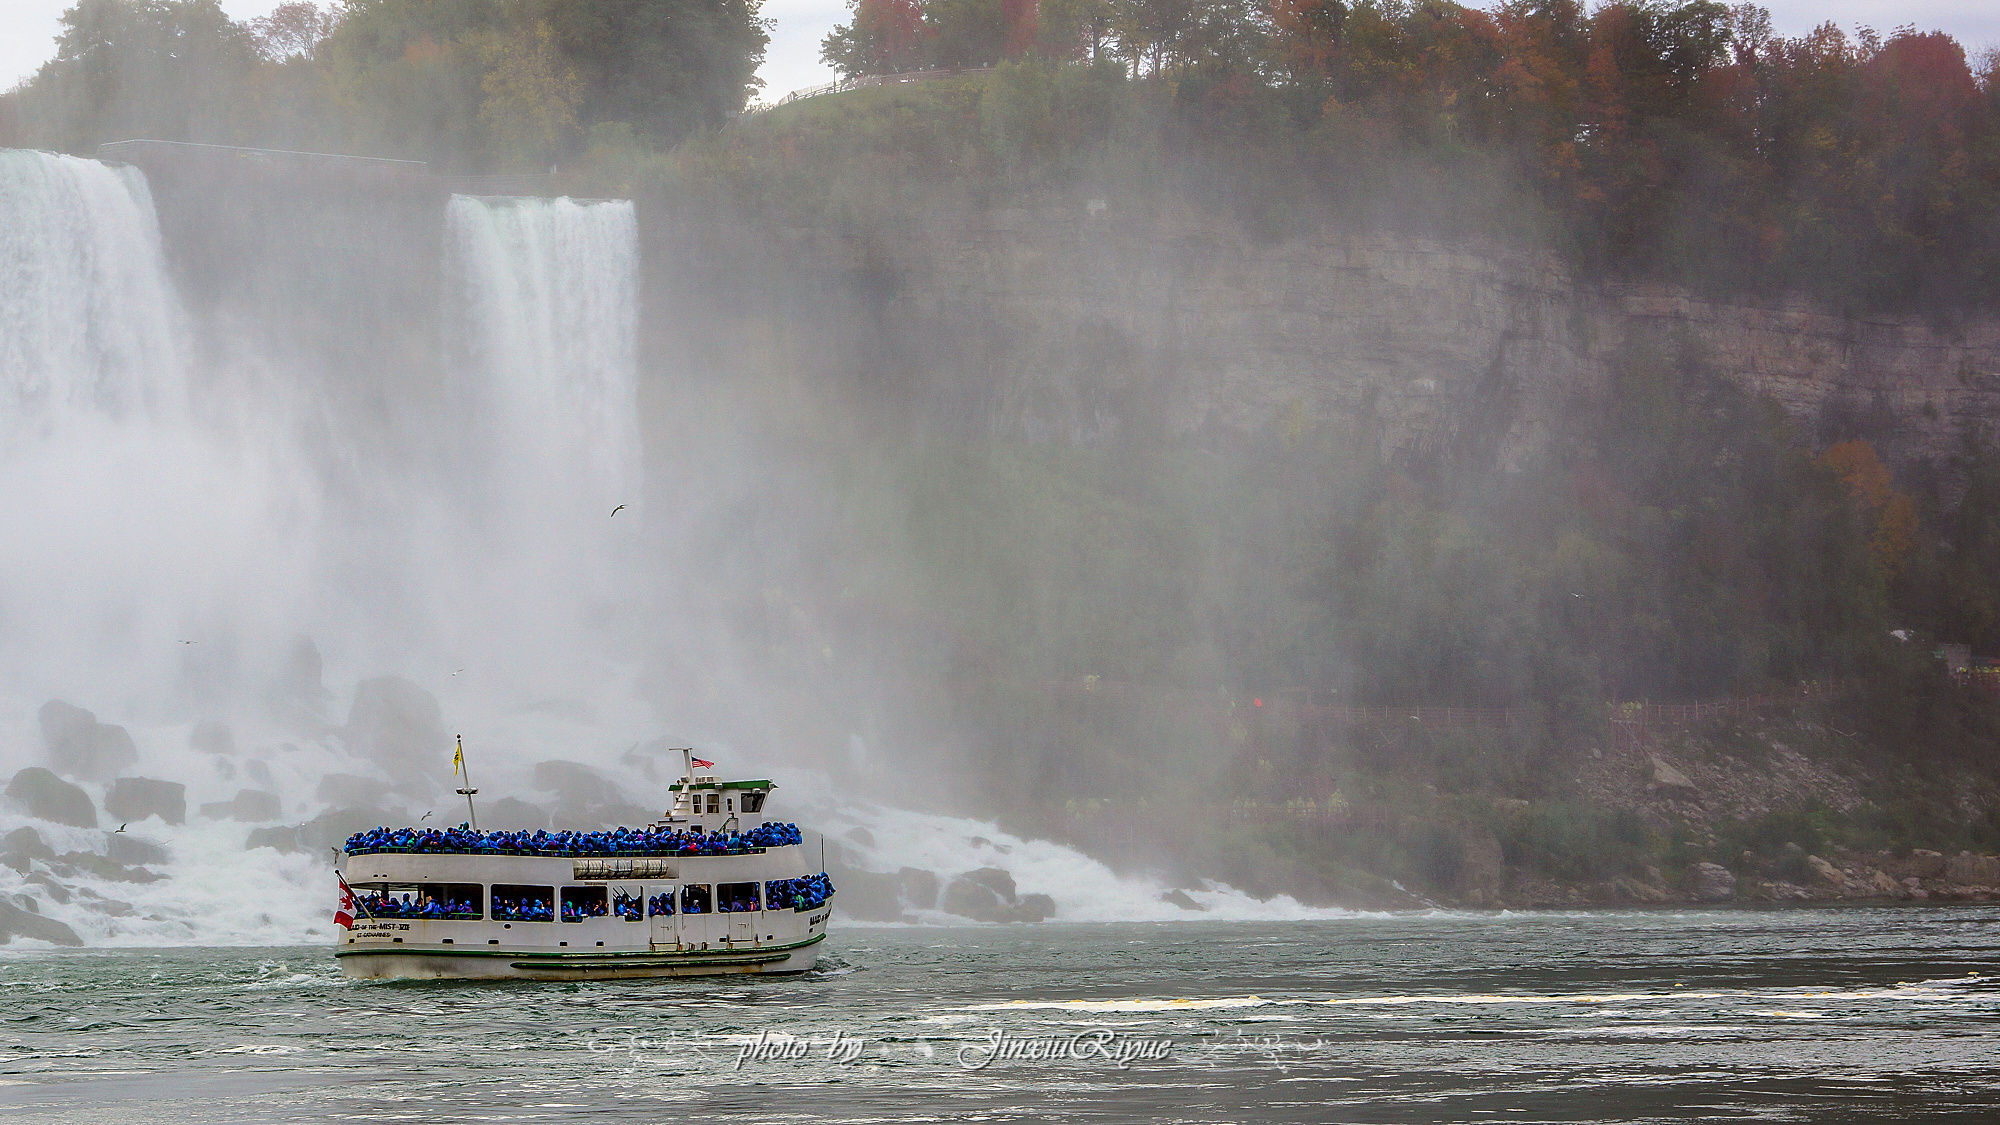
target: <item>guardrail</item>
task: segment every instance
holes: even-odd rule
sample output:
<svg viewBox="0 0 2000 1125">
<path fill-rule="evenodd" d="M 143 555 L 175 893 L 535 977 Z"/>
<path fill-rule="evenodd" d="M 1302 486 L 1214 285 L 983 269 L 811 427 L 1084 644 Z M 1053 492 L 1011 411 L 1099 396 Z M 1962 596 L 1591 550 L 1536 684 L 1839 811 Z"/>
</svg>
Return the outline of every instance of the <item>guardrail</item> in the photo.
<svg viewBox="0 0 2000 1125">
<path fill-rule="evenodd" d="M 755 116 L 785 105 L 820 96 L 876 86 L 895 85 L 989 73 L 993 67 L 955 69 L 936 69 L 884 75 L 859 76 L 817 86 L 795 90 L 774 102 L 746 107 L 738 119 Z"/>
<path fill-rule="evenodd" d="M 429 166 L 425 161 L 245 147 L 202 143 L 146 139 L 103 142 L 98 147 L 99 156 L 118 158 L 149 150 L 186 151 L 214 155 L 228 155 L 252 159 L 281 159 L 380 167 L 407 172 L 424 173 Z"/>
</svg>

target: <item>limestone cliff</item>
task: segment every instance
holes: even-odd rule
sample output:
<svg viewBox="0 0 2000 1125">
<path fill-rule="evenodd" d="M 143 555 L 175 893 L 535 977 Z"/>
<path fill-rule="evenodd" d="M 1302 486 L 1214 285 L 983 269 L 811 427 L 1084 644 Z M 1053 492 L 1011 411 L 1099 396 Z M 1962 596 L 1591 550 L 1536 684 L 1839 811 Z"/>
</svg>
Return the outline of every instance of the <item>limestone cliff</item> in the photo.
<svg viewBox="0 0 2000 1125">
<path fill-rule="evenodd" d="M 1719 371 L 1780 402 L 1816 433 L 1824 420 L 1864 426 L 1899 461 L 1951 453 L 1967 428 L 2000 414 L 2000 319 L 1989 317 L 1949 326 L 1912 318 L 1843 316 L 1800 299 L 1768 304 L 1708 300 L 1664 285 L 1581 284 L 1553 254 L 1475 247 L 1328 227 L 1277 240 L 1260 240 L 1231 219 L 1174 207 L 1085 200 L 1085 206 L 934 212 L 861 235 L 792 229 L 777 236 L 786 269 L 839 281 L 849 300 L 818 306 L 865 322 L 866 366 L 899 370 L 937 415 L 980 419 L 993 434 L 1089 443 L 1145 434 L 1240 436 L 1303 422 L 1340 424 L 1378 443 L 1383 455 L 1442 445 L 1508 465 L 1539 444 L 1575 392 L 1591 390 L 1636 332 L 1691 339 Z"/>
</svg>

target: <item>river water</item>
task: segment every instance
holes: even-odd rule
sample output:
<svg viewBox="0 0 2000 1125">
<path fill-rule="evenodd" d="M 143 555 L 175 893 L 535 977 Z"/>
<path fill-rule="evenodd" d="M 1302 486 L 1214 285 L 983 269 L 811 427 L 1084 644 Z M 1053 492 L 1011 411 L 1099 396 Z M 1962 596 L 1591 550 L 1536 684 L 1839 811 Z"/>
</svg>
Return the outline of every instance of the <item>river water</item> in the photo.
<svg viewBox="0 0 2000 1125">
<path fill-rule="evenodd" d="M 1985 907 L 1389 916 L 1306 922 L 1197 922 L 980 927 L 838 928 L 820 970 L 798 978 L 552 983 L 349 983 L 320 948 L 107 950 L 9 953 L 0 964 L 0 1119 L 35 1122 L 700 1120 L 835 1122 L 989 1120 L 1256 1122 L 1995 1120 L 2000 1097 L 2000 909 Z"/>
</svg>

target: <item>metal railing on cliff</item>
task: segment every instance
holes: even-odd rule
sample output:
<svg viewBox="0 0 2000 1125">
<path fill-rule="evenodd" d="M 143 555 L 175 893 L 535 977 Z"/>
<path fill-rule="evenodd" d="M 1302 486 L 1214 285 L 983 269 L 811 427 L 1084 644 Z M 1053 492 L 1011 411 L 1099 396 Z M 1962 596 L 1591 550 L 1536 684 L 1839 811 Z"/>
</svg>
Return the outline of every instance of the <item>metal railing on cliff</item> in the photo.
<svg viewBox="0 0 2000 1125">
<path fill-rule="evenodd" d="M 746 107 L 738 120 L 759 115 L 781 106 L 812 98 L 859 89 L 887 85 L 896 85 L 990 73 L 991 67 L 940 69 L 906 72 L 888 75 L 869 75 L 843 79 L 831 83 L 795 90 L 774 102 Z"/>
</svg>

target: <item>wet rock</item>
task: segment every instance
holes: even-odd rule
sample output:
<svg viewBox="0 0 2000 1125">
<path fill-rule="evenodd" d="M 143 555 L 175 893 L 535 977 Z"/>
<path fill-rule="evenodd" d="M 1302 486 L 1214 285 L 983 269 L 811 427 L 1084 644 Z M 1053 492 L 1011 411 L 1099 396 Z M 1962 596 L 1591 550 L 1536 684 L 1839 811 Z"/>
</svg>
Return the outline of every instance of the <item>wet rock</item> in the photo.
<svg viewBox="0 0 2000 1125">
<path fill-rule="evenodd" d="M 122 777 L 115 780 L 107 791 L 104 808 L 106 813 L 122 822 L 139 821 L 151 816 L 159 816 L 166 824 L 177 825 L 185 822 L 187 807 L 184 784 L 142 777 Z"/>
<path fill-rule="evenodd" d="M 614 784 L 589 767 L 572 761 L 552 760 L 535 764 L 532 773 L 532 783 L 537 790 L 555 794 L 553 821 L 565 828 L 575 827 L 596 819 L 594 811 L 613 803 L 619 798 Z"/>
<path fill-rule="evenodd" d="M 96 810 L 87 793 L 79 787 L 64 781 L 51 771 L 41 767 L 28 767 L 18 772 L 9 783 L 4 796 L 15 802 L 31 816 L 44 820 L 78 827 L 93 828 L 98 826 Z"/>
<path fill-rule="evenodd" d="M 1870 870 L 1866 884 L 1875 894 L 1885 897 L 1903 897 L 1906 893 L 1904 888 L 1895 878 L 1880 870 Z"/>
<path fill-rule="evenodd" d="M 59 700 L 50 700 L 41 707 L 38 714 L 41 730 L 50 761 L 64 775 L 93 780 L 107 780 L 138 761 L 138 752 L 129 734 L 123 727 L 100 723 L 92 712 Z"/>
<path fill-rule="evenodd" d="M 96 912 L 112 917 L 129 917 L 135 913 L 135 907 L 127 902 L 102 896 L 86 888 L 80 890 L 78 894 L 84 906 Z"/>
<path fill-rule="evenodd" d="M 278 820 L 282 815 L 282 804 L 276 794 L 258 790 L 242 789 L 231 801 L 206 803 L 200 807 L 200 814 L 207 819 L 230 819 L 249 822 Z"/>
<path fill-rule="evenodd" d="M 1612 881 L 1620 898 L 1625 901 L 1641 903 L 1658 903 L 1667 901 L 1670 897 L 1665 890 L 1630 877 L 1621 877 Z M 1716 897 L 1720 898 L 1734 896 L 1734 880 L 1732 875 L 1729 891 Z"/>
<path fill-rule="evenodd" d="M 106 841 L 106 854 L 115 861 L 126 864 L 166 864 L 170 858 L 169 852 L 162 846 L 133 836 L 128 833 L 108 833 Z"/>
<path fill-rule="evenodd" d="M 70 903 L 72 896 L 70 890 L 47 873 L 39 873 L 26 880 L 30 883 L 42 887 L 47 896 L 60 905 Z"/>
<path fill-rule="evenodd" d="M 875 839 L 865 827 L 855 826 L 846 831 L 843 835 L 845 839 L 850 840 L 861 846 L 871 848 L 875 847 Z"/>
<path fill-rule="evenodd" d="M 1847 881 L 1844 873 L 1828 861 L 1816 855 L 1806 855 L 1805 864 L 1815 883 L 1836 890 L 1842 888 Z"/>
<path fill-rule="evenodd" d="M 196 722 L 189 732 L 189 746 L 196 750 L 221 755 L 234 755 L 238 751 L 231 727 L 218 720 L 209 719 Z"/>
<path fill-rule="evenodd" d="M 295 639 L 282 666 L 267 688 L 267 700 L 274 714 L 292 722 L 311 724 L 321 722 L 333 694 L 325 688 L 323 681 L 323 659 L 312 638 L 302 636 Z"/>
<path fill-rule="evenodd" d="M 1029 923 L 1039 923 L 1052 916 L 1057 908 L 1053 900 L 1049 895 L 1038 893 L 1031 893 L 1022 896 L 1014 909 L 1012 920 Z"/>
<path fill-rule="evenodd" d="M 969 878 L 962 876 L 952 880 L 944 889 L 939 902 L 940 909 L 948 913 L 983 922 L 997 922 L 1006 920 L 1011 913 L 1010 903 L 1004 902 L 993 889 Z"/>
<path fill-rule="evenodd" d="M 934 872 L 907 866 L 899 868 L 897 875 L 901 883 L 902 900 L 911 908 L 925 910 L 936 908 L 941 883 Z"/>
<path fill-rule="evenodd" d="M 306 850 L 300 846 L 298 828 L 294 826 L 272 826 L 252 830 L 246 838 L 245 850 L 252 850 L 262 847 L 269 847 L 282 853 L 295 853 Z"/>
<path fill-rule="evenodd" d="M 1462 844 L 1458 876 L 1459 887 L 1463 893 L 1480 892 L 1482 900 L 1498 893 L 1504 884 L 1506 872 L 1501 845 L 1494 833 L 1484 832 L 1471 837 Z"/>
<path fill-rule="evenodd" d="M 268 763 L 262 760 L 252 760 L 245 763 L 244 772 L 248 779 L 261 785 L 268 789 L 276 789 L 275 779 Z"/>
<path fill-rule="evenodd" d="M 442 725 L 441 710 L 434 695 L 399 676 L 385 676 L 361 682 L 357 688 L 347 724 L 340 730 L 351 755 L 379 763 L 391 776 L 411 786 L 421 783 L 432 787 L 450 775 L 453 743 Z"/>
<path fill-rule="evenodd" d="M 0 838 L 0 861 L 26 875 L 32 859 L 53 859 L 56 853 L 51 849 L 37 830 L 29 826 L 23 826 L 8 833 L 4 838 Z"/>
<path fill-rule="evenodd" d="M 105 855 L 91 852 L 68 852 L 50 862 L 51 869 L 60 875 L 71 876 L 86 874 L 108 880 L 137 883 L 159 882 L 164 876 L 141 867 L 129 867 Z"/>
<path fill-rule="evenodd" d="M 1708 862 L 1700 862 L 1689 867 L 1689 878 L 1690 890 L 1697 899 L 1705 901 L 1715 901 L 1735 897 L 1737 877 L 1725 866 Z"/>
<path fill-rule="evenodd" d="M 314 791 L 315 799 L 336 806 L 364 805 L 380 798 L 390 784 L 380 779 L 342 773 L 329 773 L 322 776 Z"/>
<path fill-rule="evenodd" d="M 1183 890 L 1176 888 L 1163 893 L 1160 897 L 1160 901 L 1173 905 L 1185 910 L 1196 911 L 1206 911 L 1207 907 L 1196 901 Z"/>
<path fill-rule="evenodd" d="M 490 807 L 479 810 L 482 828 L 501 831 L 514 831 L 548 829 L 552 823 L 550 812 L 537 805 L 512 797 L 508 797 L 495 802 Z"/>
<path fill-rule="evenodd" d="M 896 921 L 909 919 L 902 905 L 900 880 L 893 875 L 832 864 L 829 874 L 839 891 L 838 903 L 842 913 L 859 921 Z"/>
<path fill-rule="evenodd" d="M 1945 873 L 1948 861 L 1941 853 L 1927 849 L 1913 849 L 1907 858 L 1889 860 L 1883 864 L 1884 869 L 1903 878 L 1914 877 L 1921 879 L 1941 878 Z"/>
<path fill-rule="evenodd" d="M 1978 855 L 1965 850 L 1947 860 L 1942 878 L 1949 882 L 1960 884 L 1986 886 L 2000 885 L 2000 857 Z"/>
<path fill-rule="evenodd" d="M 62 946 L 79 947 L 84 944 L 74 931 L 62 923 L 23 909 L 11 902 L 0 900 L 0 942 L 10 942 L 16 938 L 39 940 Z"/>
<path fill-rule="evenodd" d="M 1012 905 L 1016 900 L 1016 884 L 1011 874 L 1003 869 L 992 867 L 985 867 L 961 874 L 959 878 L 987 888 L 1005 902 Z"/>
<path fill-rule="evenodd" d="M 1697 788 L 1689 778 L 1657 755 L 1651 755 L 1650 760 L 1652 771 L 1650 786 L 1655 788 L 1680 790 L 1691 792 Z"/>
</svg>

